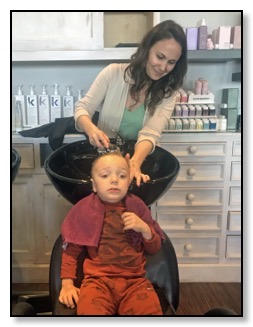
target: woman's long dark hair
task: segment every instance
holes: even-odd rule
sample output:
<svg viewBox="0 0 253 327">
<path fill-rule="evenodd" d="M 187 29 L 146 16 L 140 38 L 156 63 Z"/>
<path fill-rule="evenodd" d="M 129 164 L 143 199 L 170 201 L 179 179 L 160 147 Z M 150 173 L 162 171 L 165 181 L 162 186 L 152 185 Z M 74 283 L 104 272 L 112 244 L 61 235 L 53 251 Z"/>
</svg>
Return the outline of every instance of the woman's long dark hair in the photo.
<svg viewBox="0 0 253 327">
<path fill-rule="evenodd" d="M 133 79 L 135 84 L 130 86 L 130 94 L 138 103 L 139 93 L 147 83 L 151 83 L 146 92 L 145 102 L 145 106 L 147 106 L 150 114 L 154 113 L 156 106 L 162 102 L 163 98 L 167 98 L 171 96 L 174 91 L 179 89 L 182 85 L 187 71 L 187 44 L 185 32 L 181 26 L 171 20 L 166 20 L 155 26 L 145 35 L 138 48 L 135 54 L 131 55 L 131 62 L 125 71 L 125 80 L 128 81 L 127 76 Z M 149 55 L 149 51 L 154 44 L 165 39 L 173 39 L 178 42 L 182 49 L 182 53 L 173 70 L 168 74 L 156 81 L 150 79 L 146 72 L 146 67 Z"/>
</svg>

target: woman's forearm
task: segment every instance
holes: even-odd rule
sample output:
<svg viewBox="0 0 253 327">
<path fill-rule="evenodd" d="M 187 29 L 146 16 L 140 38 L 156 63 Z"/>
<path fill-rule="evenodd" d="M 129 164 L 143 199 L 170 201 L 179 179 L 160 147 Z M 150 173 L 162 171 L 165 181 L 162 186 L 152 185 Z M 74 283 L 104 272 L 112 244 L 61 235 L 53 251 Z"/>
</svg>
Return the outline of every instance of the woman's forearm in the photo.
<svg viewBox="0 0 253 327">
<path fill-rule="evenodd" d="M 78 118 L 76 123 L 77 123 L 78 128 L 79 128 L 83 131 L 88 135 L 90 135 L 90 134 L 96 127 L 92 122 L 90 117 L 87 115 L 83 115 Z"/>
<path fill-rule="evenodd" d="M 145 159 L 151 152 L 153 148 L 153 145 L 151 141 L 145 140 L 136 144 L 134 153 L 132 157 L 131 156 L 131 161 L 132 161 L 140 168 L 142 164 Z"/>
</svg>

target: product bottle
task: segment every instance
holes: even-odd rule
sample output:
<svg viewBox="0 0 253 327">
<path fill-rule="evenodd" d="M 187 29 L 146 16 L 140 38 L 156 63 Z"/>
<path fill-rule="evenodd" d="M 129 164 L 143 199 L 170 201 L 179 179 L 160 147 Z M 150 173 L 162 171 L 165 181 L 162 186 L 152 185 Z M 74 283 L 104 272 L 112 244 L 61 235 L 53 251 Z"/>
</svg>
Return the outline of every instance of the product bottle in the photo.
<svg viewBox="0 0 253 327">
<path fill-rule="evenodd" d="M 205 23 L 205 19 L 203 18 L 201 22 L 201 24 L 198 28 L 198 36 L 197 49 L 200 50 L 206 50 L 207 46 L 207 37 L 208 33 L 206 24 Z"/>
<path fill-rule="evenodd" d="M 50 110 L 51 115 L 50 120 L 51 118 L 51 122 L 54 122 L 56 118 L 61 118 L 61 97 L 58 93 L 58 84 L 55 84 L 54 87 L 54 94 L 50 96 L 51 107 L 50 105 L 51 112 Z"/>
<path fill-rule="evenodd" d="M 78 89 L 78 101 L 81 100 L 82 96 L 82 90 Z"/>
<path fill-rule="evenodd" d="M 41 125 L 46 124 L 50 122 L 50 118 L 49 101 L 49 95 L 47 95 L 46 90 L 46 85 L 43 85 L 42 88 L 42 94 L 38 96 L 39 108 L 39 125 Z"/>
<path fill-rule="evenodd" d="M 226 131 L 227 127 L 227 120 L 225 116 L 221 115 L 219 115 L 218 118 L 218 130 L 221 131 Z"/>
<path fill-rule="evenodd" d="M 67 86 L 67 91 L 65 96 L 63 96 L 63 117 L 69 117 L 73 116 L 74 112 L 74 98 L 71 94 L 70 90 L 70 86 Z"/>
<path fill-rule="evenodd" d="M 22 130 L 23 123 L 22 122 L 22 105 L 20 100 L 17 100 L 15 103 L 15 131 L 17 132 L 21 130 Z"/>
<path fill-rule="evenodd" d="M 30 94 L 31 95 L 27 95 L 26 99 L 27 109 L 27 122 L 28 126 L 33 127 L 37 126 L 38 124 L 38 111 L 37 96 L 34 91 L 34 85 L 31 85 Z"/>
<path fill-rule="evenodd" d="M 203 79 L 202 82 L 202 89 L 201 94 L 203 95 L 207 95 L 208 93 L 208 81 Z"/>
<path fill-rule="evenodd" d="M 201 95 L 202 89 L 202 81 L 199 77 L 199 79 L 195 81 L 195 91 L 194 89 L 195 95 Z"/>
<path fill-rule="evenodd" d="M 19 85 L 17 95 L 13 96 L 15 97 L 15 101 L 20 101 L 21 110 L 22 118 L 22 122 L 23 126 L 26 125 L 27 125 L 26 111 L 25 100 L 25 96 L 23 94 L 22 89 L 22 85 Z"/>
</svg>

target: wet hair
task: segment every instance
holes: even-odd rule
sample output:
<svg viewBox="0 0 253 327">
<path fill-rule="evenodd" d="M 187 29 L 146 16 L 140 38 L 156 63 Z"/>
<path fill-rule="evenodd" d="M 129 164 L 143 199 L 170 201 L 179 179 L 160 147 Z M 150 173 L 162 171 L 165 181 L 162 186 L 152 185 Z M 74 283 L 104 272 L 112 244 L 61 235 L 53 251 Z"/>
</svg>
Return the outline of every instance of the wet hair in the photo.
<svg viewBox="0 0 253 327">
<path fill-rule="evenodd" d="M 93 162 L 92 161 L 91 170 L 91 177 L 92 177 L 94 173 L 94 169 L 96 164 L 101 158 L 109 156 L 117 156 L 117 157 L 125 159 L 128 167 L 130 168 L 129 165 L 128 161 L 125 158 L 122 154 L 121 152 L 115 151 L 114 152 L 110 152 L 104 153 L 95 158 Z"/>
<path fill-rule="evenodd" d="M 164 98 L 169 98 L 175 90 L 177 90 L 182 86 L 187 70 L 187 44 L 185 32 L 181 26 L 172 20 L 166 20 L 155 26 L 149 31 L 146 34 L 139 45 L 137 51 L 131 57 L 130 65 L 126 68 L 124 77 L 126 81 L 129 80 L 129 77 L 133 79 L 135 84 L 130 86 L 130 94 L 138 103 L 138 94 L 147 83 L 151 83 L 147 91 L 144 104 L 148 109 L 151 115 L 153 114 L 157 105 L 161 103 Z M 150 79 L 146 72 L 146 67 L 149 56 L 149 52 L 152 46 L 157 42 L 166 39 L 173 39 L 178 42 L 182 49 L 182 53 L 173 70 L 168 74 L 156 81 Z"/>
</svg>

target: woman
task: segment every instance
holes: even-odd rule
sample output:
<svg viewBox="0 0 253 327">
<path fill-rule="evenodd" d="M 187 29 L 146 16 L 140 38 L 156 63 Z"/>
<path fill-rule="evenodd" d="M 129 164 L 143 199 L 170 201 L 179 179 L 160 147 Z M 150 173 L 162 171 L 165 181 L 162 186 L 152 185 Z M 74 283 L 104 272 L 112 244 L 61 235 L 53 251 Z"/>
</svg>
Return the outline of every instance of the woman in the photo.
<svg viewBox="0 0 253 327">
<path fill-rule="evenodd" d="M 138 48 L 136 53 L 132 55 L 130 64 L 112 64 L 103 69 L 97 77 L 86 95 L 77 103 L 74 114 L 77 129 L 86 133 L 91 144 L 97 147 L 109 148 L 109 138 L 115 138 L 118 134 L 127 140 L 136 139 L 135 152 L 130 160 L 131 172 L 131 178 L 135 177 L 138 187 L 141 181 L 146 182 L 148 177 L 142 173 L 140 168 L 144 160 L 154 149 L 173 111 L 177 96 L 177 90 L 182 86 L 187 69 L 187 44 L 185 34 L 181 26 L 169 19 L 155 26 L 145 35 Z M 99 111 L 98 125 L 93 124 L 91 120 L 95 111 Z"/>
</svg>

